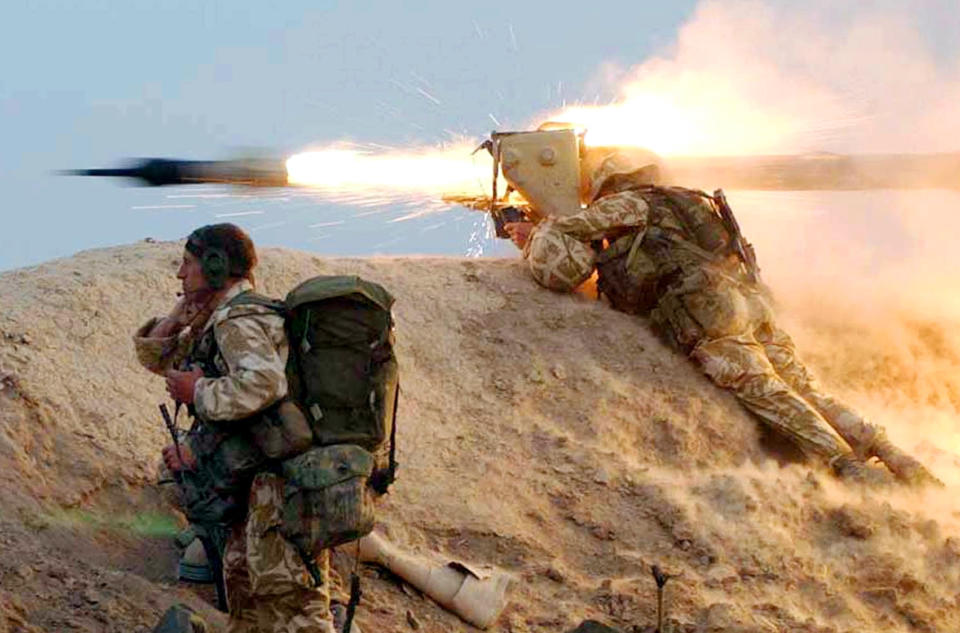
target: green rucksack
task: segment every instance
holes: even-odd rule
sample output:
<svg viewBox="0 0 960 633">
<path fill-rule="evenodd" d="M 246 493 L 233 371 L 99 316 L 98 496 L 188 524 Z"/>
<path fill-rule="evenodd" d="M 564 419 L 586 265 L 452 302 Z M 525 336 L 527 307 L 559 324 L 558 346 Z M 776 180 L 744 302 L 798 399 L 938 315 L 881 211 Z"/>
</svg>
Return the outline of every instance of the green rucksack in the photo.
<svg viewBox="0 0 960 633">
<path fill-rule="evenodd" d="M 312 428 L 317 447 L 283 462 L 282 468 L 285 479 L 282 533 L 308 554 L 365 536 L 373 527 L 373 493 L 384 494 L 395 477 L 395 417 L 399 390 L 397 362 L 393 350 L 392 296 L 379 285 L 354 276 L 319 276 L 305 281 L 288 293 L 285 303 L 290 354 L 287 374 L 291 398 L 301 406 Z M 384 456 L 384 448 L 389 437 L 389 452 Z"/>
<path fill-rule="evenodd" d="M 287 375 L 291 398 L 299 404 L 307 416 L 319 445 L 352 443 L 377 454 L 392 433 L 398 390 L 398 368 L 393 349 L 393 319 L 390 311 L 394 299 L 382 286 L 355 276 L 318 276 L 305 281 L 289 292 L 284 302 L 287 312 L 287 332 L 290 348 Z"/>
<path fill-rule="evenodd" d="M 319 276 L 307 280 L 289 292 L 281 304 L 248 292 L 235 298 L 232 305 L 257 303 L 283 312 L 290 350 L 287 365 L 288 397 L 303 413 L 313 433 L 314 447 L 284 459 L 280 465 L 285 481 L 282 533 L 307 555 L 363 536 L 373 529 L 373 494 L 384 494 L 395 477 L 395 416 L 399 390 L 397 362 L 393 350 L 392 296 L 381 286 L 354 276 Z"/>
<path fill-rule="evenodd" d="M 250 292 L 242 293 L 229 302 L 231 306 L 262 305 L 284 315 L 289 348 L 286 372 L 288 395 L 284 402 L 293 402 L 306 419 L 313 436 L 313 445 L 355 444 L 374 454 L 376 466 L 372 476 L 378 492 L 385 492 L 395 473 L 394 421 L 398 394 L 398 367 L 393 348 L 393 321 L 390 309 L 395 300 L 381 285 L 354 276 L 317 276 L 304 281 L 289 292 L 281 302 Z M 281 460 L 303 451 L 283 445 L 286 437 L 294 438 L 301 434 L 294 428 L 299 421 L 288 415 L 273 415 L 272 419 L 258 420 L 249 427 L 254 441 L 269 458 Z"/>
</svg>

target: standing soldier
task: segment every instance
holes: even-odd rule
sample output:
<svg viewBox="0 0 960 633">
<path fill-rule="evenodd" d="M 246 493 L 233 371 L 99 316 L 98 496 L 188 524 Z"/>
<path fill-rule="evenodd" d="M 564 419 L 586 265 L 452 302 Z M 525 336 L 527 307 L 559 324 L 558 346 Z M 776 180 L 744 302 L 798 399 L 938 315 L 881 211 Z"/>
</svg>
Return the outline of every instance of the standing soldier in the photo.
<svg viewBox="0 0 960 633">
<path fill-rule="evenodd" d="M 732 392 L 742 404 L 778 432 L 791 439 L 804 453 L 826 462 L 838 476 L 874 481 L 880 473 L 864 463 L 876 455 L 901 481 L 917 484 L 938 481 L 916 460 L 892 445 L 881 428 L 866 421 L 850 407 L 825 394 L 796 355 L 791 337 L 776 326 L 766 293 L 743 257 L 730 223 L 724 224 L 717 199 L 695 190 L 655 186 L 657 166 L 638 163 L 621 151 L 588 148 L 581 164 L 581 199 L 588 206 L 570 215 L 548 217 L 537 224 L 522 222 L 505 225 L 514 242 L 521 248 L 537 283 L 556 291 L 571 291 L 598 271 L 598 288 L 617 310 L 649 316 L 654 327 L 674 346 L 690 357 L 715 384 Z"/>
<path fill-rule="evenodd" d="M 223 573 L 229 606 L 229 633 L 330 633 L 333 629 L 330 612 L 328 550 L 317 560 L 304 560 L 293 545 L 279 533 L 284 480 L 265 470 L 263 457 L 249 438 L 250 422 L 287 396 L 286 363 L 289 350 L 282 316 L 265 306 L 232 300 L 252 288 L 257 257 L 251 239 L 232 223 L 203 226 L 189 235 L 177 275 L 184 293 L 167 317 L 151 319 L 135 333 L 134 342 L 139 361 L 150 371 L 165 376 L 167 392 L 179 404 L 185 404 L 196 420 L 185 444 L 167 446 L 162 452 L 166 466 L 184 482 L 193 482 L 192 488 L 184 485 L 186 505 L 203 514 L 214 528 L 223 528 L 221 538 L 212 538 L 215 548 L 222 549 Z"/>
</svg>

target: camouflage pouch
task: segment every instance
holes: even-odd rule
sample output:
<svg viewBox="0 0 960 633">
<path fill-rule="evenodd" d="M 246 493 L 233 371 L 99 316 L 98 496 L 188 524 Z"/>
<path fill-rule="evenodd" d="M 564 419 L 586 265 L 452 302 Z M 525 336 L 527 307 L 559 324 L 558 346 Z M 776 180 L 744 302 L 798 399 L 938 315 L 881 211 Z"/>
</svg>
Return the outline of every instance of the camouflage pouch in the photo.
<svg viewBox="0 0 960 633">
<path fill-rule="evenodd" d="M 281 460 L 301 453 L 309 449 L 313 442 L 313 432 L 306 418 L 297 405 L 289 400 L 283 400 L 260 415 L 258 420 L 251 425 L 250 430 L 254 443 L 268 459 Z"/>
<path fill-rule="evenodd" d="M 231 433 L 221 432 L 205 424 L 199 424 L 190 432 L 188 441 L 197 459 L 197 469 L 182 472 L 180 489 L 185 513 L 190 521 L 203 525 L 227 524 L 240 519 L 245 511 L 249 486 L 255 474 L 262 469 L 265 463 L 264 455 L 253 442 L 249 433 L 245 431 Z"/>
<path fill-rule="evenodd" d="M 688 354 L 703 337 L 704 333 L 701 327 L 692 317 L 687 310 L 680 296 L 669 291 L 659 301 L 656 308 L 651 312 L 651 324 L 656 332 L 673 347 Z"/>
<path fill-rule="evenodd" d="M 373 492 L 367 484 L 374 467 L 374 457 L 358 445 L 340 444 L 315 448 L 282 462 L 282 471 L 285 478 L 281 533 L 303 553 L 314 556 L 324 549 L 361 538 L 372 530 L 374 523 Z"/>
</svg>

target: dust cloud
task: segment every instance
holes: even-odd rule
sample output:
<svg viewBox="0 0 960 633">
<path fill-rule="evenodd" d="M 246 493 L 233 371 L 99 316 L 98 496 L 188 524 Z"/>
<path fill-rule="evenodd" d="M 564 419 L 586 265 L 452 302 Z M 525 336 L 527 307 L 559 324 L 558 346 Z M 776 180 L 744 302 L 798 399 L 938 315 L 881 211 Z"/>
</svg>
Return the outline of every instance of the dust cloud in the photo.
<svg viewBox="0 0 960 633">
<path fill-rule="evenodd" d="M 680 31 L 673 49 L 629 69 L 605 67 L 603 79 L 619 83 L 620 101 L 606 107 L 574 107 L 553 117 L 585 123 L 595 141 L 635 142 L 667 154 L 736 154 L 958 152 L 960 144 L 960 49 L 951 38 L 946 49 L 929 36 L 929 25 L 959 20 L 956 9 L 937 2 L 902 3 L 882 2 L 856 7 L 825 2 L 793 3 L 746 1 L 703 1 Z M 886 428 L 894 441 L 921 457 L 949 486 L 960 484 L 960 253 L 960 192 L 935 190 L 847 192 L 727 192 L 747 237 L 755 243 L 765 279 L 778 299 L 781 324 L 794 336 L 800 352 L 830 389 Z M 924 510 L 956 530 L 960 507 L 946 494 L 896 497 L 894 503 Z"/>
<path fill-rule="evenodd" d="M 571 120 L 588 126 L 588 139 L 596 144 L 632 142 L 665 154 L 778 154 L 826 151 L 866 153 L 956 151 L 960 130 L 960 113 L 955 106 L 960 95 L 960 49 L 948 34 L 950 22 L 960 23 L 956 9 L 934 1 L 906 3 L 875 2 L 863 7 L 817 0 L 802 4 L 753 0 L 707 1 L 700 3 L 670 49 L 628 69 L 606 64 L 598 74 L 597 91 L 614 89 L 618 96 L 616 103 L 602 107 L 576 106 L 552 115 L 558 120 Z M 938 48 L 930 30 L 943 29 L 945 46 Z"/>
</svg>

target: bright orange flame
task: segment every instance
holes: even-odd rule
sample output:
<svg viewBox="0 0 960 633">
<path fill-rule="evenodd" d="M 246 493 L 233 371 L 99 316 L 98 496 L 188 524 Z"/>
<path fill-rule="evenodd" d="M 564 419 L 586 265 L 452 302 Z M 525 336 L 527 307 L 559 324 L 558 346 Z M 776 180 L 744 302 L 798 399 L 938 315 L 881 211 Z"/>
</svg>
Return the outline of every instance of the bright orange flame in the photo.
<svg viewBox="0 0 960 633">
<path fill-rule="evenodd" d="M 797 38 L 782 52 L 783 36 L 767 19 L 716 4 L 704 4 L 680 31 L 676 48 L 668 56 L 651 58 L 630 70 L 628 77 L 619 84 L 617 102 L 607 106 L 576 105 L 551 114 L 552 119 L 571 122 L 587 128 L 586 143 L 594 145 L 638 145 L 664 155 L 731 155 L 799 153 L 832 149 L 838 139 L 859 123 L 863 104 L 848 91 L 838 90 L 831 83 L 817 80 L 823 72 L 810 72 L 809 60 L 817 48 L 811 44 L 796 46 Z M 749 33 L 754 36 L 737 39 L 730 34 Z"/>
<path fill-rule="evenodd" d="M 817 141 L 836 124 L 826 125 L 809 117 L 798 117 L 795 112 L 782 112 L 757 106 L 730 86 L 710 81 L 693 73 L 686 77 L 674 77 L 668 82 L 649 77 L 629 83 L 623 88 L 621 102 L 605 106 L 571 106 L 550 116 L 552 120 L 568 121 L 586 129 L 585 142 L 589 145 L 628 145 L 644 147 L 662 155 L 737 155 L 779 153 L 792 146 L 794 152 L 806 150 L 811 140 Z M 842 119 L 841 113 L 834 111 L 826 119 L 835 122 Z M 819 102 L 817 109 L 821 114 L 828 105 Z"/>
<path fill-rule="evenodd" d="M 300 153 L 289 158 L 286 163 L 289 183 L 332 193 L 365 192 L 383 197 L 449 194 L 481 195 L 488 192 L 492 166 L 486 153 L 471 155 L 474 145 L 464 143 L 442 148 L 426 147 L 403 150 L 388 150 L 377 152 L 338 147 Z"/>
</svg>

